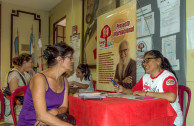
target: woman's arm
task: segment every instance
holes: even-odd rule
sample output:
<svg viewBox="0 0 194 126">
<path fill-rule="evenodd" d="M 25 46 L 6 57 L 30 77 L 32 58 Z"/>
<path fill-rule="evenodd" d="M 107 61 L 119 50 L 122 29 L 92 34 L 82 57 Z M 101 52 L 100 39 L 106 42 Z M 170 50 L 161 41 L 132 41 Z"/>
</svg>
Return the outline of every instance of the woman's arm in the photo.
<svg viewBox="0 0 194 126">
<path fill-rule="evenodd" d="M 145 96 L 149 96 L 159 98 L 166 99 L 171 103 L 175 102 L 177 96 L 175 96 L 177 95 L 171 92 L 164 92 L 160 93 L 156 92 L 147 92 L 147 93 L 144 91 L 136 91 L 132 94 L 134 95 Z"/>
<path fill-rule="evenodd" d="M 9 83 L 9 86 L 11 93 L 19 87 L 19 83 L 18 85 L 19 81 L 19 78 L 21 78 L 18 72 L 16 71 L 12 71 L 11 73 L 9 72 L 7 79 L 8 82 L 6 83 Z"/>
<path fill-rule="evenodd" d="M 19 81 L 17 77 L 16 76 L 12 78 L 9 83 L 9 86 L 11 93 L 19 87 L 18 82 Z"/>
<path fill-rule="evenodd" d="M 72 126 L 72 125 L 59 119 L 55 116 L 47 111 L 46 102 L 45 96 L 47 88 L 48 88 L 47 85 L 46 81 L 43 75 L 39 74 L 35 75 L 31 80 L 30 85 L 30 90 L 31 88 L 33 102 L 36 114 L 37 122 L 39 121 L 44 123 L 48 125 L 54 125 L 61 126 L 63 125 L 68 126 Z"/>
<path fill-rule="evenodd" d="M 72 81 L 68 83 L 71 85 L 73 84 L 76 85 L 81 88 L 83 89 L 87 89 L 89 86 L 90 85 L 86 84 L 79 83 L 75 81 Z"/>
</svg>

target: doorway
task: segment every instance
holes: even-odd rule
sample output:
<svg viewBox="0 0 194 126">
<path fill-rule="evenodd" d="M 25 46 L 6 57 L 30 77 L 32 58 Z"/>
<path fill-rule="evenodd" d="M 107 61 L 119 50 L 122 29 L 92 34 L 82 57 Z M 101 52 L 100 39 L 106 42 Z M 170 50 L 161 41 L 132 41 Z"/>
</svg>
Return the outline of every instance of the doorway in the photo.
<svg viewBox="0 0 194 126">
<path fill-rule="evenodd" d="M 53 24 L 53 44 L 60 42 L 66 42 L 66 16 L 62 18 Z"/>
</svg>

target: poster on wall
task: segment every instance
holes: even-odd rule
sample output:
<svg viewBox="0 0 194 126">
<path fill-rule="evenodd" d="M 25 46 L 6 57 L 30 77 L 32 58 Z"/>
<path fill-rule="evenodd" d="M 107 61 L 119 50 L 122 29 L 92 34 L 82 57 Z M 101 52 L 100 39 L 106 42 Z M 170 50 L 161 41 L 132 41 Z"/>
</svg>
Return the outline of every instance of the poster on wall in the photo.
<svg viewBox="0 0 194 126">
<path fill-rule="evenodd" d="M 144 56 L 145 52 L 150 51 L 148 50 L 152 50 L 152 37 L 150 36 L 146 37 L 145 37 L 138 39 L 137 40 L 137 57 L 136 62 L 137 66 L 136 81 L 138 82 L 145 73 L 145 71 L 142 65 L 142 61 L 144 60 Z"/>
<path fill-rule="evenodd" d="M 76 35 L 72 35 L 70 38 L 70 44 L 71 46 L 74 50 L 74 54 L 73 55 L 74 61 L 73 72 L 72 73 L 76 72 L 76 69 L 80 62 L 79 60 L 80 58 L 80 34 L 74 34 Z"/>
<path fill-rule="evenodd" d="M 97 28 L 97 88 L 98 90 L 102 90 L 113 91 L 114 89 L 113 82 L 109 79 L 112 78 L 118 83 L 122 85 L 127 88 L 132 88 L 136 82 L 136 0 L 132 0 L 132 1 L 116 9 L 98 17 L 97 20 L 98 27 Z"/>
<path fill-rule="evenodd" d="M 98 16 L 107 12 L 108 11 L 113 9 L 116 8 L 116 0 L 83 0 L 84 2 L 84 34 L 82 46 L 83 50 L 82 51 L 82 63 L 87 63 L 91 68 L 95 68 L 96 64 L 96 60 L 97 42 L 97 16 Z M 92 66 L 94 67 L 91 67 Z"/>
</svg>

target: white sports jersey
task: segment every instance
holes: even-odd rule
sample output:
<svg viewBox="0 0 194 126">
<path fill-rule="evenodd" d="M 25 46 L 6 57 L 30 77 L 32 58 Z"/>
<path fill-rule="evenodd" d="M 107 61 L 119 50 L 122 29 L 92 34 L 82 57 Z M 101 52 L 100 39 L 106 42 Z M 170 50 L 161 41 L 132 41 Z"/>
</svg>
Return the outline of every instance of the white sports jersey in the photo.
<svg viewBox="0 0 194 126">
<path fill-rule="evenodd" d="M 158 92 L 171 92 L 176 94 L 177 96 L 177 97 L 174 103 L 170 103 L 172 107 L 173 107 L 177 114 L 177 116 L 174 123 L 177 126 L 182 126 L 183 122 L 183 117 L 179 102 L 178 102 L 179 100 L 177 92 L 177 81 L 174 75 L 170 72 L 166 70 L 164 70 L 155 77 L 151 77 L 151 75 L 149 74 L 145 74 L 140 80 L 134 87 L 132 90 L 134 91 L 143 90 L 141 91 Z"/>
</svg>

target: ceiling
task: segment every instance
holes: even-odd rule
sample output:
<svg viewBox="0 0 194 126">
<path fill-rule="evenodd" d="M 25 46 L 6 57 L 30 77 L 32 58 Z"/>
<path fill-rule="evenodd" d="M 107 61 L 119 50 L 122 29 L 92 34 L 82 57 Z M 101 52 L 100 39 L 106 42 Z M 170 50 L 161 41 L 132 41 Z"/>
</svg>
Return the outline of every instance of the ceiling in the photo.
<svg viewBox="0 0 194 126">
<path fill-rule="evenodd" d="M 41 10 L 45 11 L 49 11 L 53 8 L 60 2 L 62 1 L 60 0 L 0 0 L 1 1 L 14 4 L 27 7 L 29 8 Z"/>
</svg>

